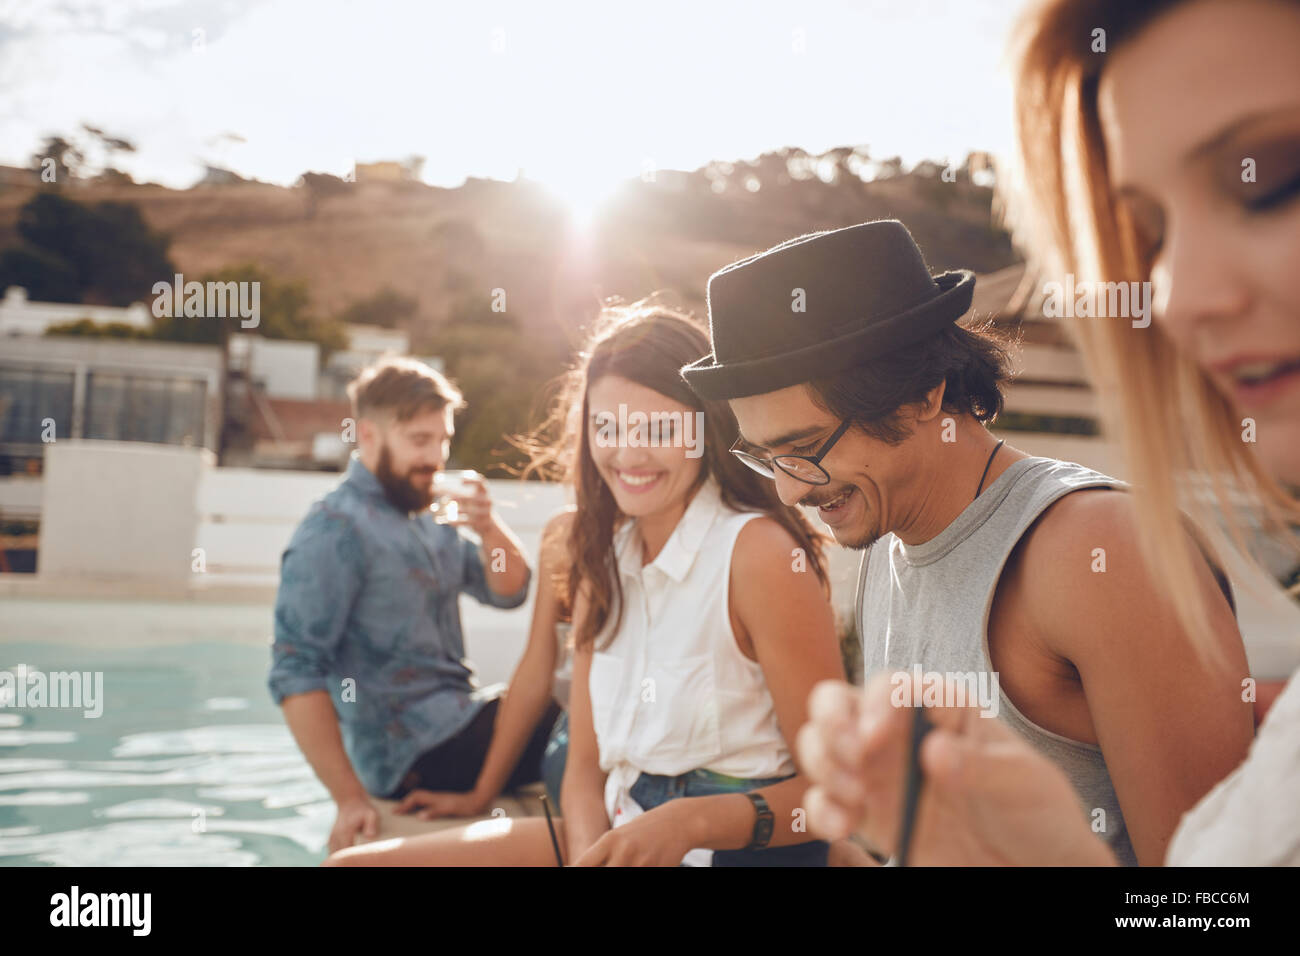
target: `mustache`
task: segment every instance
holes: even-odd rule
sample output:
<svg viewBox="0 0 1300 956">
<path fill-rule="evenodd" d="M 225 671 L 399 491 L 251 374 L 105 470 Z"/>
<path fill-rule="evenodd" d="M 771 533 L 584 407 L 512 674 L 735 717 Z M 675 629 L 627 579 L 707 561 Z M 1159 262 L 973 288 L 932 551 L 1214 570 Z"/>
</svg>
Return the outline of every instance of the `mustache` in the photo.
<svg viewBox="0 0 1300 956">
<path fill-rule="evenodd" d="M 852 492 L 855 487 L 850 485 L 842 487 L 831 493 L 824 494 L 820 495 L 816 498 L 806 497 L 800 501 L 800 504 L 811 507 L 819 507 L 842 496 L 847 492 Z"/>
</svg>

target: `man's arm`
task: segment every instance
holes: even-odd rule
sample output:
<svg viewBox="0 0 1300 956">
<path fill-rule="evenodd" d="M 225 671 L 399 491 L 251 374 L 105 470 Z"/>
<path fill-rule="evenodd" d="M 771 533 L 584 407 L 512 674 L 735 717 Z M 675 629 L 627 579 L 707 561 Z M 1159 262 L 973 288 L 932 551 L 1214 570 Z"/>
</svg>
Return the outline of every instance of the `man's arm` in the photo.
<svg viewBox="0 0 1300 956">
<path fill-rule="evenodd" d="M 297 744 L 319 779 L 339 806 L 359 800 L 368 802 L 368 796 L 346 754 L 334 708 L 328 690 L 317 690 L 286 697 L 281 706 L 286 721 Z"/>
<path fill-rule="evenodd" d="M 499 608 L 519 607 L 526 599 L 531 576 L 531 569 L 518 540 L 497 514 L 492 504 L 485 480 L 480 477 L 470 480 L 478 486 L 475 495 L 458 499 L 463 517 L 459 523 L 468 526 L 481 538 L 481 544 L 476 547 L 465 538 L 460 540 L 465 569 L 466 591 L 482 603 Z"/>
<path fill-rule="evenodd" d="M 345 752 L 331 695 L 342 689 L 327 686 L 329 670 L 364 578 L 364 559 L 355 529 L 345 517 L 320 509 L 310 513 L 296 532 L 283 556 L 275 613 L 275 630 L 268 686 L 305 758 L 338 805 L 338 817 L 330 839 L 330 851 L 350 845 L 358 829 L 373 837 L 378 818 Z"/>
<path fill-rule="evenodd" d="M 511 599 L 518 597 L 525 597 L 530 580 L 531 570 L 520 543 L 506 524 L 495 517 L 492 523 L 482 534 L 479 555 L 481 565 L 486 571 L 486 585 L 498 598 Z M 508 604 L 512 607 L 519 604 Z"/>
<path fill-rule="evenodd" d="M 1202 555 L 1187 536 L 1185 544 L 1197 568 L 1202 595 L 1179 596 L 1188 602 L 1204 597 L 1211 609 L 1208 621 L 1218 654 L 1202 653 L 1182 629 L 1157 573 L 1144 562 L 1137 535 L 1137 519 L 1131 495 L 1121 492 L 1093 491 L 1068 495 L 1045 513 L 1024 554 L 1027 605 L 1033 630 L 1051 652 L 1078 671 L 1097 743 L 1101 747 L 1139 863 L 1159 866 L 1179 818 L 1245 758 L 1253 735 L 1252 706 L 1242 700 L 1242 679 L 1250 674 L 1235 620 Z M 1096 562 L 1097 548 L 1104 549 L 1104 572 Z"/>
</svg>

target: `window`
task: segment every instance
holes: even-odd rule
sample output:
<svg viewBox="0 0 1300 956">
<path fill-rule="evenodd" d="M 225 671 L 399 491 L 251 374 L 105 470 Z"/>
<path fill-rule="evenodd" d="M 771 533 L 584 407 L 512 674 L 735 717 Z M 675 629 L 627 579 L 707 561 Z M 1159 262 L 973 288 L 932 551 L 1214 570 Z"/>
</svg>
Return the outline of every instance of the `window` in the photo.
<svg viewBox="0 0 1300 956">
<path fill-rule="evenodd" d="M 194 445 L 201 446 L 203 442 L 205 384 L 200 381 L 178 378 L 159 378 L 107 372 L 92 372 L 89 377 L 85 416 L 85 438 L 96 439 Z"/>
<path fill-rule="evenodd" d="M 46 419 L 53 419 L 54 426 L 52 434 L 54 438 L 71 437 L 74 393 L 74 373 L 33 368 L 0 366 L 0 444 L 41 445 Z"/>
</svg>

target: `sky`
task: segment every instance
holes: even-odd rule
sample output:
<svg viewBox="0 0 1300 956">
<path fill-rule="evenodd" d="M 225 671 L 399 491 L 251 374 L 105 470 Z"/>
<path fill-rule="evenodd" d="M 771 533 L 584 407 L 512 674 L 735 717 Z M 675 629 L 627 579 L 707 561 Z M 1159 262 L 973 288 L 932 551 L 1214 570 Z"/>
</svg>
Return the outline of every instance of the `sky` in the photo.
<svg viewBox="0 0 1300 956">
<path fill-rule="evenodd" d="M 533 0 L 192 0 L 0 0 L 0 164 L 27 165 L 46 134 L 72 134 L 85 122 L 136 143 L 138 152 L 113 163 L 139 180 L 188 187 L 209 164 L 287 186 L 308 170 L 344 175 L 357 162 L 424 155 L 423 181 L 453 187 L 469 176 L 514 179 L 520 172 L 579 202 L 652 169 L 694 169 L 712 160 L 737 160 L 789 145 L 817 152 L 839 145 L 867 145 L 876 158 L 959 160 L 972 148 L 1004 153 L 1011 143 L 1010 88 L 1000 61 L 1019 0 L 802 0 L 796 3 L 747 0 L 537 2 Z"/>
</svg>

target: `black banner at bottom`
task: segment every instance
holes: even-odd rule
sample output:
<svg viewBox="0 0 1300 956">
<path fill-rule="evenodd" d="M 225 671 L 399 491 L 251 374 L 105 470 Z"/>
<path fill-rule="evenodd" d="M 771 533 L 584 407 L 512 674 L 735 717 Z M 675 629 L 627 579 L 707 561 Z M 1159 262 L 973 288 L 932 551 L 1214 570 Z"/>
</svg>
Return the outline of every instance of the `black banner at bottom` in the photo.
<svg viewBox="0 0 1300 956">
<path fill-rule="evenodd" d="M 354 871 L 327 869 L 30 869 L 0 870 L 7 942 L 75 933 L 87 942 L 91 935 L 127 945 L 146 940 L 246 943 L 281 938 L 297 943 L 392 939 L 418 932 L 420 940 L 458 942 L 479 932 L 494 944 L 514 933 L 526 941 L 611 927 L 643 926 L 647 939 L 714 926 L 719 934 L 747 938 L 785 924 L 793 934 L 835 925 L 837 934 L 861 932 L 865 944 L 897 932 L 917 938 L 1048 930 L 1056 937 L 1192 932 L 1226 942 L 1254 930 L 1278 931 L 1294 925 L 1294 871 L 1254 869 L 900 869 L 725 871 L 665 874 L 647 871 L 543 873 L 524 869 L 393 869 Z"/>
</svg>

